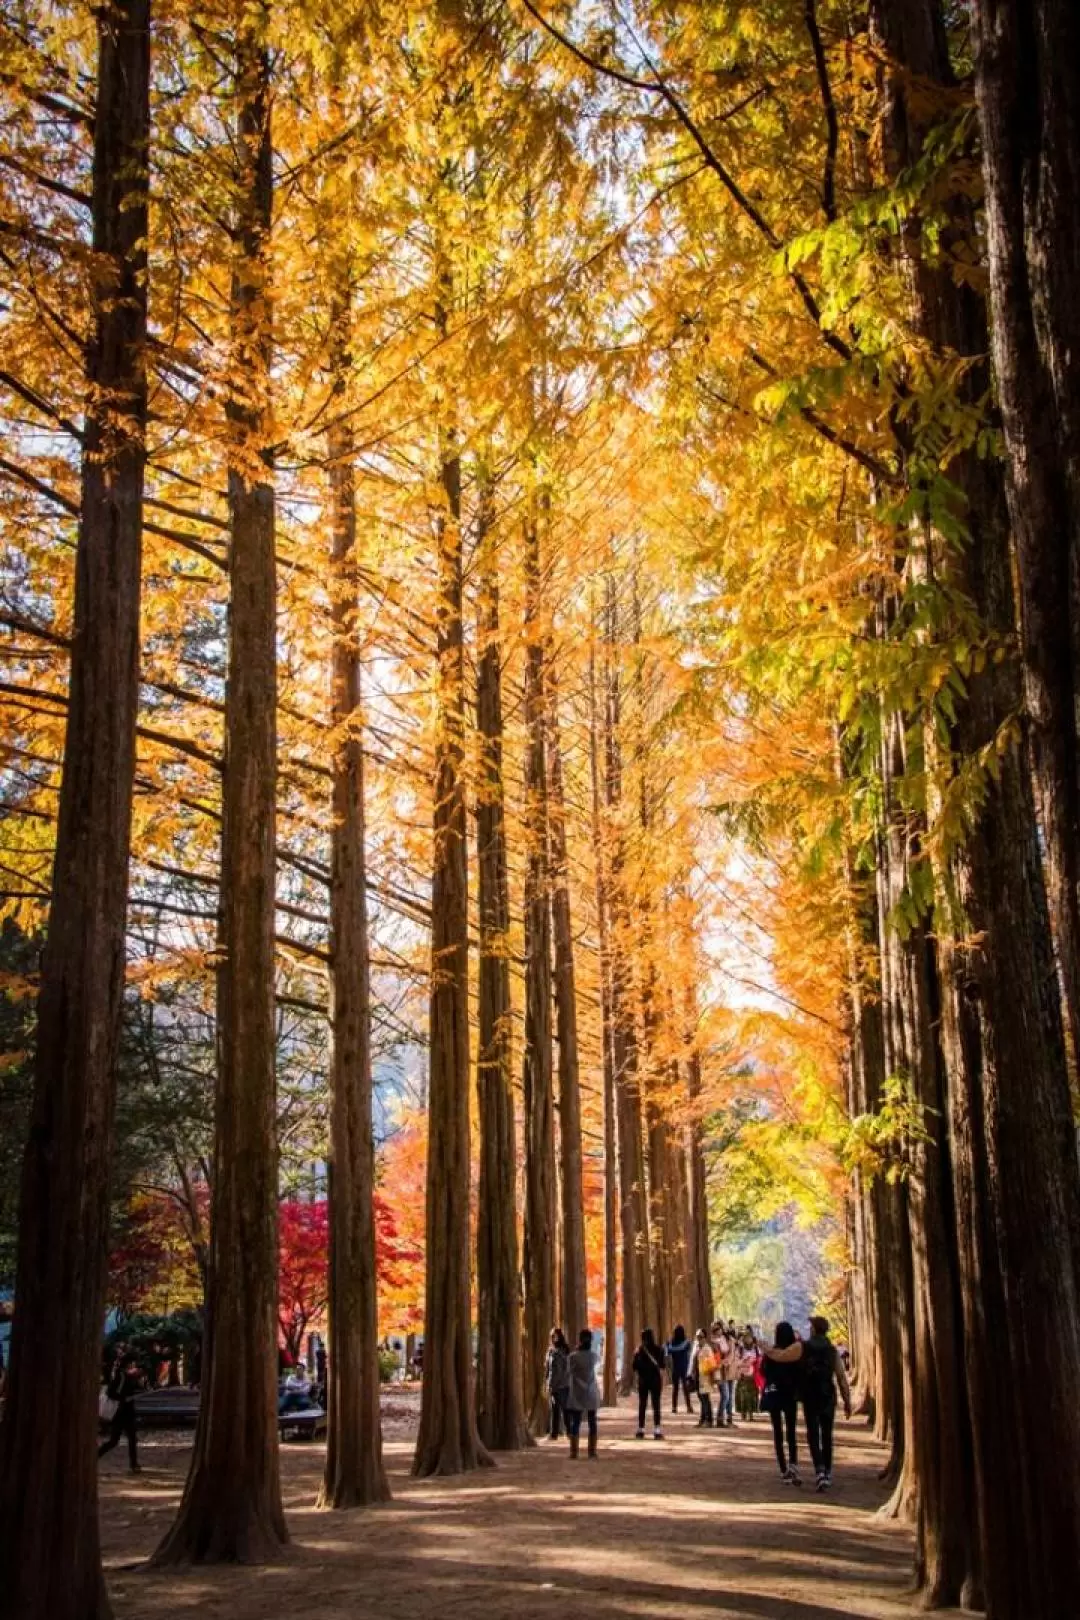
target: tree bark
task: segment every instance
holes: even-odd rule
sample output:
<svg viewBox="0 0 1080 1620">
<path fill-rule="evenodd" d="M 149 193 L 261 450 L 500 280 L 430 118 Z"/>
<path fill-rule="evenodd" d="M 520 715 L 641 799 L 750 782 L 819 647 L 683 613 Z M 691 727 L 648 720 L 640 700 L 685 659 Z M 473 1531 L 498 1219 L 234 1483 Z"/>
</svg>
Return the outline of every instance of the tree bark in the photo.
<svg viewBox="0 0 1080 1620">
<path fill-rule="evenodd" d="M 374 1189 L 375 1163 L 372 1114 L 371 991 L 367 896 L 361 665 L 357 618 L 359 587 L 356 552 L 355 442 L 350 420 L 344 417 L 328 434 L 329 485 L 332 506 L 330 571 L 332 623 L 331 716 L 333 729 L 330 924 L 331 1066 L 331 1140 L 329 1164 L 329 1296 L 328 1419 L 326 1464 L 318 1506 L 341 1509 L 388 1501 L 391 1495 L 382 1457 Z M 335 369 L 342 382 L 349 366 L 348 293 L 336 314 L 340 337 Z"/>
<path fill-rule="evenodd" d="M 275 1080 L 275 952 L 276 652 L 275 503 L 272 473 L 270 239 L 272 207 L 271 75 L 264 8 L 247 14 L 236 38 L 237 153 L 237 252 L 232 284 L 233 388 L 225 406 L 230 444 L 228 495 L 230 527 L 228 657 L 224 728 L 214 1156 L 207 1339 L 198 1425 L 192 1463 L 177 1521 L 154 1555 L 154 1564 L 269 1561 L 287 1540 L 281 1499 L 277 1415 L 278 1164 Z"/>
<path fill-rule="evenodd" d="M 971 11 L 985 191 L 986 236 L 990 281 L 992 351 L 1007 457 L 1007 493 L 1018 566 L 1025 687 L 1033 772 L 1045 848 L 1049 894 L 1075 1062 L 1080 1063 L 1080 760 L 1076 722 L 1080 685 L 1080 298 L 1080 16 L 1072 0 L 974 0 Z"/>
<path fill-rule="evenodd" d="M 605 615 L 606 665 L 604 733 L 605 747 L 605 803 L 609 832 L 608 887 L 611 902 L 610 959 L 612 1058 L 616 1102 L 622 1256 L 622 1306 L 623 1358 L 619 1389 L 628 1393 L 633 1381 L 632 1361 L 652 1298 L 651 1266 L 643 1140 L 643 1119 L 633 998 L 633 974 L 627 945 L 631 919 L 625 891 L 623 837 L 619 821 L 622 806 L 621 689 L 617 658 L 618 612 L 615 579 L 608 575 Z"/>
<path fill-rule="evenodd" d="M 554 946 L 558 1057 L 560 1180 L 562 1226 L 561 1319 L 572 1344 L 588 1320 L 577 999 L 566 830 L 566 823 L 556 684 L 549 669 L 546 717 L 549 788 L 548 810 L 552 927 Z"/>
<path fill-rule="evenodd" d="M 526 839 L 525 916 L 525 1027 L 523 1074 L 525 1140 L 524 1311 L 524 1402 L 532 1431 L 541 1432 L 547 1420 L 547 1400 L 543 1385 L 544 1360 L 557 1306 L 556 1263 L 558 1240 L 552 1057 L 552 987 L 548 851 L 548 768 L 545 729 L 544 631 L 538 621 L 540 578 L 539 531 L 535 514 L 531 514 L 525 529 L 526 628 L 524 713 L 526 738 L 524 834 Z"/>
<path fill-rule="evenodd" d="M 93 248 L 92 333 L 86 352 L 87 392 L 68 710 L 47 940 L 41 966 L 32 1112 L 22 1171 L 16 1292 L 6 1413 L 0 1436 L 0 1606 L 10 1620 L 104 1620 L 111 1613 L 101 1570 L 97 1498 L 97 1403 L 105 1297 L 116 1066 L 125 971 L 125 932 L 139 678 L 140 563 L 145 460 L 150 10 L 148 0 L 120 0 L 98 19 L 98 75 L 92 181 Z"/>
<path fill-rule="evenodd" d="M 601 807 L 600 738 L 596 685 L 595 651 L 590 647 L 589 672 L 590 758 L 592 802 L 592 820 L 600 983 L 603 1103 L 604 1227 L 605 1276 L 602 1399 L 605 1406 L 616 1406 L 618 1389 L 617 1356 L 618 1303 L 617 1212 L 619 1204 L 618 1169 L 616 1151 L 616 1098 L 611 978 L 610 923 L 610 897 L 608 891 L 608 865 Z"/>
<path fill-rule="evenodd" d="M 432 949 L 429 1036 L 429 1134 L 426 1201 L 426 1255 L 424 1372 L 420 1424 L 412 1473 L 422 1477 L 460 1473 L 490 1464 L 491 1458 L 479 1438 L 475 1417 L 471 1333 L 467 818 L 464 781 L 465 691 L 461 509 L 461 468 L 454 432 L 443 428 L 440 458 L 442 505 L 436 527 L 438 668 L 433 826 Z M 448 325 L 449 289 L 436 322 L 445 335 Z"/>
<path fill-rule="evenodd" d="M 996 748 L 997 765 L 962 841 L 939 852 L 935 868 L 941 992 L 941 1043 L 945 1055 L 959 1283 L 985 1598 L 991 1620 L 1066 1611 L 1080 1579 L 1080 1420 L 1070 1388 L 1080 1347 L 1080 1192 L 1063 1031 L 1033 799 L 1018 749 L 995 747 L 1021 700 L 1018 673 L 1007 657 L 975 671 L 947 743 L 931 732 L 931 784 L 948 779 L 954 765 Z M 930 571 L 970 600 L 992 637 L 1003 644 L 1012 633 L 1015 611 L 1004 495 L 999 471 L 965 450 L 947 471 L 964 496 L 971 544 L 949 546 L 925 525 Z M 911 291 L 921 333 L 936 349 L 972 360 L 962 387 L 973 404 L 988 385 L 979 365 L 988 345 L 984 309 L 973 293 L 912 252 Z M 908 77 L 951 85 L 939 0 L 910 0 L 888 17 L 887 44 Z M 1027 1426 L 1017 1440 L 997 1401 L 1003 1380 L 1037 1389 L 1047 1425 Z M 943 1601 L 956 1596 L 942 1541 L 954 1529 L 946 1502 L 942 1524 L 927 1523 Z M 896 96 L 908 162 L 919 154 L 924 133 L 908 98 Z M 967 1459 L 952 1458 L 954 1508 Z M 1074 46 L 1073 70 L 1078 73 L 1075 20 L 1058 42 Z M 977 1596 L 979 1568 L 970 1570 L 962 1596 Z M 1018 77 L 1029 64 L 1017 58 L 1008 71 Z M 1075 219 L 1044 220 L 1075 232 Z M 958 203 L 957 223 L 968 231 L 971 223 Z"/>
<path fill-rule="evenodd" d="M 688 1061 L 688 1091 L 692 1118 L 687 1133 L 690 1213 L 689 1223 L 690 1322 L 686 1325 L 690 1331 L 711 1326 L 714 1311 L 711 1281 L 708 1207 L 703 1123 L 699 1115 L 702 1080 L 701 1058 L 696 1039 L 697 1012 L 692 988 L 687 995 L 688 1012 L 692 1014 L 690 1051 Z"/>
<path fill-rule="evenodd" d="M 479 1434 L 485 1446 L 497 1450 L 517 1450 L 533 1444 L 525 1419 L 522 1389 L 522 1339 L 515 1178 L 517 1152 L 512 1077 L 512 1017 L 509 932 L 510 926 L 503 769 L 502 660 L 497 565 L 486 511 L 480 511 L 477 691 L 477 711 L 481 750 L 476 810 L 479 932 L 479 1016 L 477 1074 L 480 1156 L 477 1232 L 477 1267 L 479 1306 L 477 1365 L 477 1411 Z"/>
</svg>

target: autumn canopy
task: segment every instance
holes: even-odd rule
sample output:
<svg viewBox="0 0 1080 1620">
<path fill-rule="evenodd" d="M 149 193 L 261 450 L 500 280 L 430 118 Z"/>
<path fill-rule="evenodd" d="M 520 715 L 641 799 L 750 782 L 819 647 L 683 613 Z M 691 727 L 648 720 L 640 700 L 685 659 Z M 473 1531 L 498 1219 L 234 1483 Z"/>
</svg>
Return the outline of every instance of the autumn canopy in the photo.
<svg viewBox="0 0 1080 1620">
<path fill-rule="evenodd" d="M 605 1402 L 626 1391 L 640 1330 L 825 1307 L 850 1350 L 862 1412 L 891 1450 L 892 1511 L 917 1525 L 917 1582 L 927 1606 L 984 1606 L 994 1620 L 1071 1613 L 1080 1576 L 1080 1195 L 1074 1122 L 1080 1029 L 1080 19 L 1070 0 L 757 0 L 9 0 L 0 29 L 0 1284 L 14 1295 L 9 1385 L 0 1436 L 0 1611 L 18 1620 L 104 1620 L 94 1441 L 106 1314 L 195 1312 L 203 1337 L 198 1434 L 180 1511 L 156 1564 L 271 1560 L 285 1542 L 276 1413 L 278 1361 L 329 1344 L 325 1507 L 385 1501 L 377 1343 L 424 1341 L 417 1475 L 457 1474 L 529 1445 L 544 1417 L 543 1363 L 551 1323 L 597 1331 Z M 1038 1390 L 1039 1422 L 1016 1433 L 1001 1391 Z"/>
</svg>

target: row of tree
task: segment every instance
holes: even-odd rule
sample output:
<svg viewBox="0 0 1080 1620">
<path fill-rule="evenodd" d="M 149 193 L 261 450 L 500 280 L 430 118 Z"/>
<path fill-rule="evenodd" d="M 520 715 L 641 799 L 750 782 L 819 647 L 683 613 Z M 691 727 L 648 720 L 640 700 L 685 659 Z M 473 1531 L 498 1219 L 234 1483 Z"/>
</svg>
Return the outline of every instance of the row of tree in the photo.
<svg viewBox="0 0 1080 1620">
<path fill-rule="evenodd" d="M 106 1246 L 116 1044 L 126 954 L 148 995 L 183 978 L 217 1000 L 207 1374 L 189 1487 L 161 1561 L 270 1556 L 283 1538 L 272 1385 L 278 1193 L 276 1079 L 282 1003 L 329 1026 L 331 1421 L 324 1499 L 334 1506 L 382 1499 L 375 1332 L 372 1026 L 400 1035 L 428 1012 L 425 1383 L 416 1470 L 452 1472 L 529 1441 L 548 1326 L 585 1320 L 590 1252 L 604 1251 L 605 1390 L 614 1395 L 616 1331 L 710 1316 L 702 1122 L 731 1071 L 766 1095 L 758 1145 L 783 1121 L 816 1182 L 846 1191 L 849 1326 L 866 1406 L 893 1450 L 894 1508 L 918 1521 L 918 1573 L 927 1603 L 983 1603 L 995 1618 L 1068 1611 L 1077 1578 L 1080 1203 L 1072 1107 L 1077 1035 L 1075 592 L 1080 440 L 1075 378 L 1077 20 L 1065 0 L 875 0 L 864 19 L 832 0 L 579 7 L 431 0 L 392 20 L 378 5 L 205 6 L 149 18 L 145 0 L 122 0 L 92 29 L 77 7 L 5 23 L 4 253 L 12 278 L 0 377 L 16 425 L 3 473 L 11 906 L 50 907 L 22 1215 L 10 1413 L 0 1438 L 0 1585 L 19 1615 L 107 1613 L 97 1553 L 92 1426 Z M 1043 1418 L 1017 1428 L 1001 1389 L 1038 1390 Z M 140 945 L 140 907 L 158 918 L 154 961 Z M 475 1371 L 471 1187 L 477 1135 Z M 727 1013 L 712 1009 L 720 973 L 739 981 Z M 138 888 L 124 920 L 132 827 Z"/>
</svg>

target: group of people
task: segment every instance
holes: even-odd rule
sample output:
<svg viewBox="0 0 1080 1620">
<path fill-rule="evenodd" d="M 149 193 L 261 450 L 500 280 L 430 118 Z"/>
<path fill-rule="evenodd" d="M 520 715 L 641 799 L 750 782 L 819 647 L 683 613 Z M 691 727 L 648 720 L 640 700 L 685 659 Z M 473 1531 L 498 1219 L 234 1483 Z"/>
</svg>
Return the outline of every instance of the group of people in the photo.
<svg viewBox="0 0 1080 1620">
<path fill-rule="evenodd" d="M 664 1439 L 661 1412 L 665 1370 L 670 1374 L 673 1413 L 678 1412 L 680 1392 L 690 1413 L 693 1393 L 699 1399 L 699 1427 L 731 1427 L 735 1411 L 751 1422 L 759 1409 L 770 1417 L 777 1460 L 783 1481 L 794 1486 L 803 1483 L 798 1468 L 798 1408 L 801 1403 L 817 1489 L 825 1492 L 832 1484 L 833 1432 L 838 1402 L 851 1417 L 851 1395 L 843 1357 L 829 1337 L 829 1323 L 823 1316 L 813 1316 L 805 1341 L 786 1320 L 777 1324 L 772 1344 L 761 1344 L 749 1325 L 740 1331 L 733 1322 L 714 1321 L 710 1330 L 698 1329 L 692 1343 L 680 1324 L 662 1346 L 651 1328 L 645 1328 L 632 1362 L 638 1396 L 636 1439 L 645 1439 L 647 1413 L 651 1406 L 654 1440 Z M 557 1440 L 564 1424 L 569 1435 L 571 1456 L 577 1458 L 582 1417 L 588 1417 L 588 1457 L 597 1456 L 597 1414 L 600 1402 L 591 1332 L 583 1330 L 573 1351 L 560 1327 L 552 1329 L 546 1362 L 545 1382 L 549 1400 L 549 1439 Z"/>
</svg>

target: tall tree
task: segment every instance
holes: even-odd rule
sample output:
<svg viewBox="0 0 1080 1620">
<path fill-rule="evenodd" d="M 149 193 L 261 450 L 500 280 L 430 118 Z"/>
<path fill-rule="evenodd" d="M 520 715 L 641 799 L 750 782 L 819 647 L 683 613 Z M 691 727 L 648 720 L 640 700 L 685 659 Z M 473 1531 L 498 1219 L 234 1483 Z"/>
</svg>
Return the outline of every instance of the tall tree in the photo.
<svg viewBox="0 0 1080 1620">
<path fill-rule="evenodd" d="M 1009 506 L 1017 556 L 1025 682 L 1034 774 L 1048 867 L 1049 893 L 1076 1062 L 1080 1059 L 1080 750 L 1076 720 L 1080 689 L 1080 386 L 1075 359 L 1080 347 L 1080 73 L 1080 16 L 1070 0 L 974 0 L 971 9 L 985 194 L 994 370 L 1007 454 Z"/>
<path fill-rule="evenodd" d="M 552 985 L 548 842 L 548 764 L 545 731 L 545 627 L 541 621 L 539 504 L 534 497 L 525 526 L 526 652 L 524 708 L 526 732 L 524 835 L 526 839 L 525 916 L 525 1019 L 523 1065 L 523 1097 L 525 1144 L 525 1209 L 523 1261 L 524 1319 L 524 1400 L 531 1427 L 539 1432 L 548 1413 L 543 1381 L 545 1354 L 557 1304 L 556 1272 L 558 1245 L 552 1056 Z"/>
<path fill-rule="evenodd" d="M 461 504 L 461 462 L 456 425 L 444 420 L 440 425 L 440 486 L 434 522 L 437 576 L 437 661 L 430 1002 L 424 1373 L 420 1425 L 412 1472 L 421 1476 L 464 1472 L 491 1461 L 476 1431 L 471 1334 L 468 914 L 467 831 L 464 761 L 466 715 Z M 449 329 L 454 282 L 445 262 L 440 269 L 436 325 L 444 339 Z"/>
<path fill-rule="evenodd" d="M 477 1085 L 480 1145 L 477 1233 L 478 1328 L 476 1416 L 481 1440 L 490 1449 L 514 1451 L 532 1443 L 523 1408 L 521 1322 L 515 1174 L 517 1153 L 512 1078 L 512 1023 L 509 896 L 503 766 L 502 651 L 497 558 L 488 505 L 484 502 L 478 515 L 479 539 L 477 718 L 481 749 L 476 800 L 478 912 L 479 920 Z"/>
<path fill-rule="evenodd" d="M 326 1467 L 320 1505 L 341 1509 L 389 1500 L 390 1491 L 382 1459 L 374 1191 L 375 1165 L 372 1114 L 371 981 L 368 917 L 361 662 L 357 620 L 360 586 L 356 549 L 355 433 L 345 413 L 327 434 L 331 514 L 330 590 L 333 628 L 331 721 L 334 729 L 330 912 L 331 1029 L 331 1141 L 329 1163 L 330 1206 L 328 1420 Z M 346 285 L 335 319 L 335 372 L 343 390 L 350 362 L 351 291 Z"/>
<path fill-rule="evenodd" d="M 587 1322 L 586 1264 L 577 993 L 568 865 L 567 826 L 558 707 L 558 690 L 554 671 L 549 666 L 546 741 L 549 782 L 548 810 L 552 927 L 554 950 L 558 1061 L 559 1149 L 561 1227 L 560 1316 L 571 1341 Z"/>
<path fill-rule="evenodd" d="M 92 181 L 93 263 L 91 326 L 85 357 L 86 395 L 67 720 L 47 940 L 41 966 L 30 1134 L 23 1163 L 15 1311 L 6 1413 L 0 1435 L 0 1607 L 14 1620 L 101 1620 L 110 1614 L 100 1562 L 97 1502 L 96 1428 L 109 1218 L 109 1180 L 122 997 L 139 677 L 140 574 L 145 462 L 150 33 L 150 0 L 120 0 L 98 13 L 98 60 Z"/>
<path fill-rule="evenodd" d="M 231 312 L 233 356 L 231 388 L 225 403 L 228 437 L 229 577 L 228 666 L 225 698 L 217 1012 L 218 1043 L 207 1331 L 200 1411 L 192 1463 L 177 1521 L 153 1557 L 156 1565 L 272 1559 L 287 1539 L 281 1500 L 277 1415 L 277 1256 L 278 1162 L 275 1079 L 275 884 L 277 651 L 270 240 L 273 197 L 271 125 L 272 89 L 266 5 L 241 11 L 234 39 L 237 159 Z"/>
</svg>

